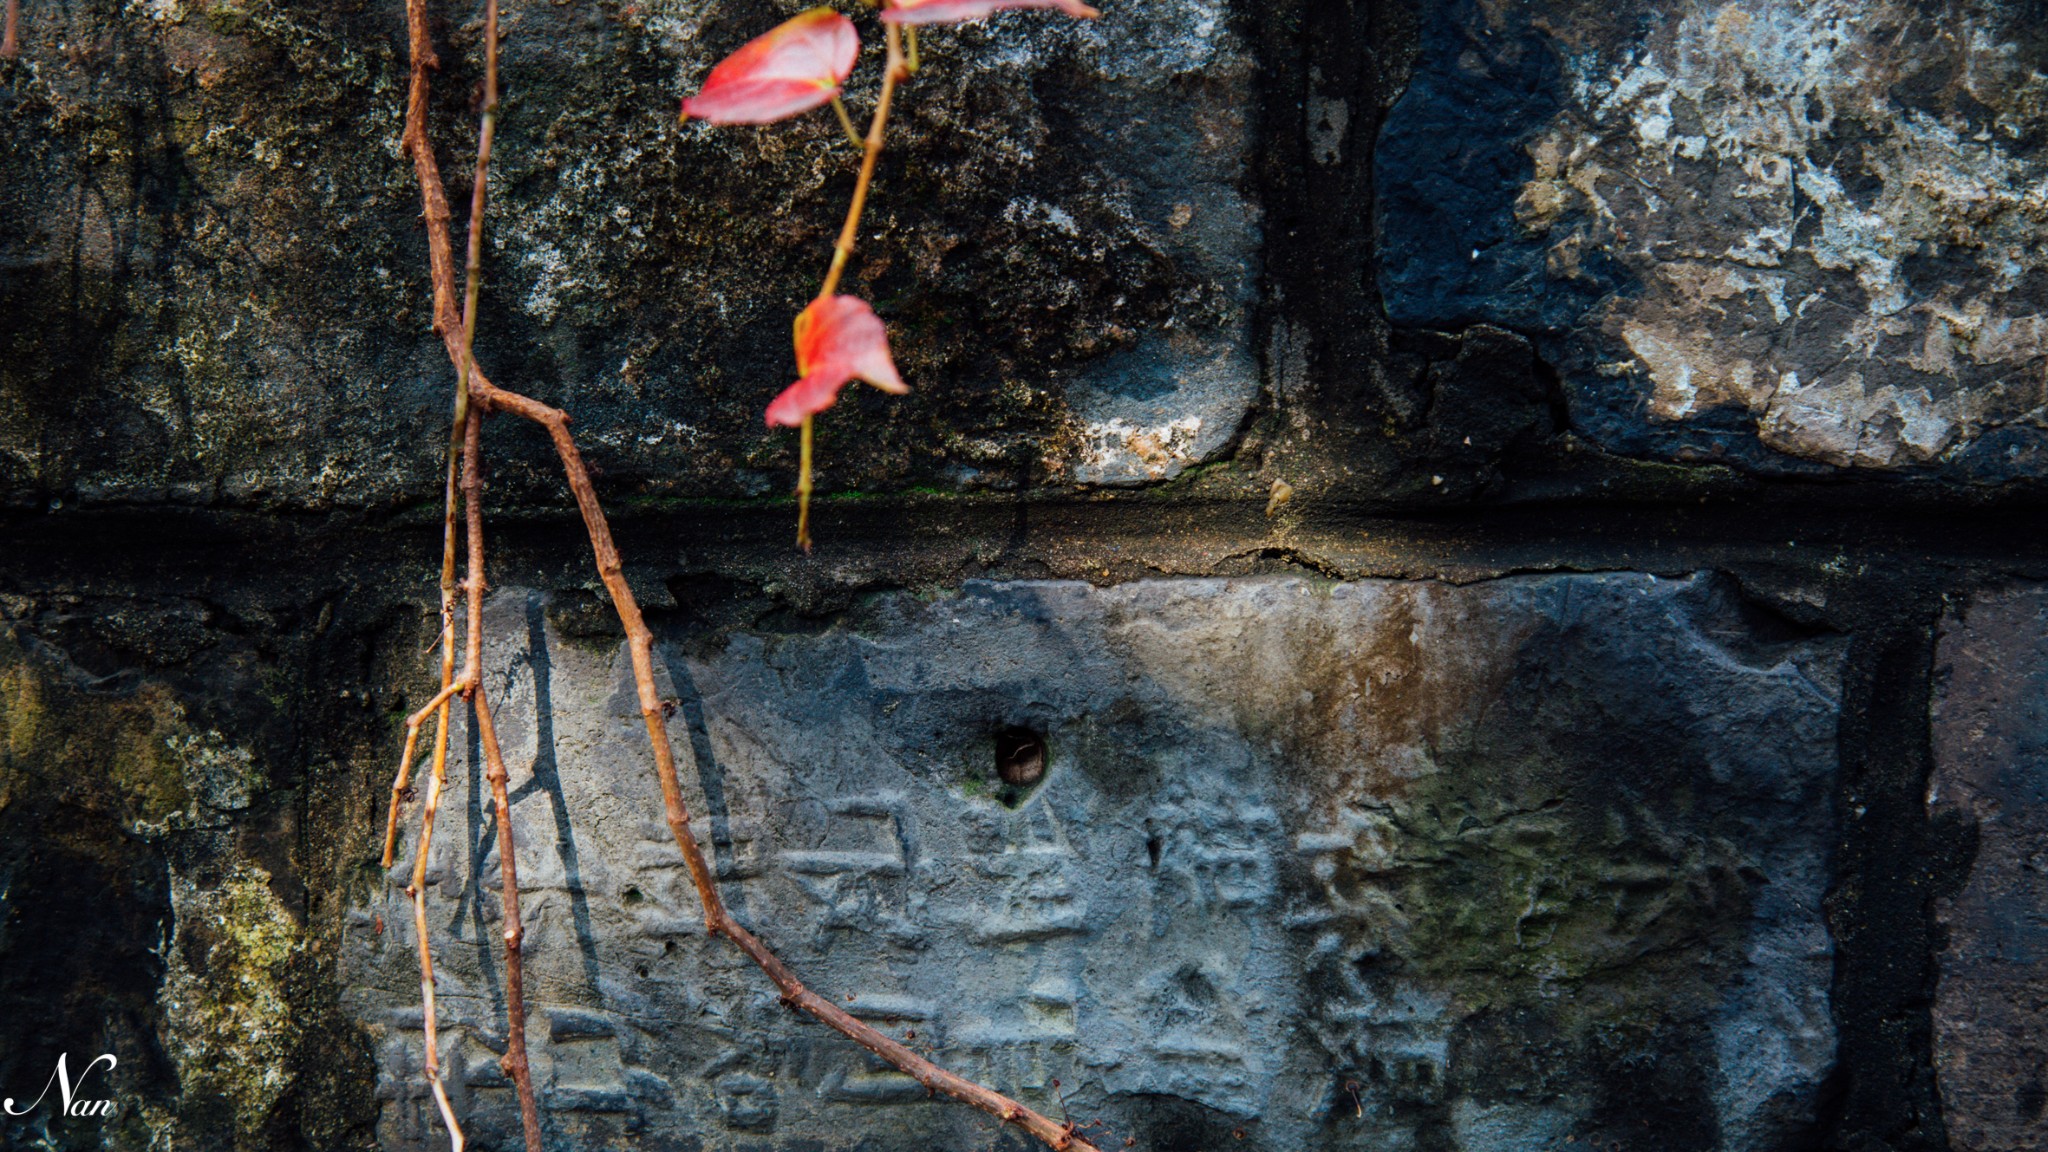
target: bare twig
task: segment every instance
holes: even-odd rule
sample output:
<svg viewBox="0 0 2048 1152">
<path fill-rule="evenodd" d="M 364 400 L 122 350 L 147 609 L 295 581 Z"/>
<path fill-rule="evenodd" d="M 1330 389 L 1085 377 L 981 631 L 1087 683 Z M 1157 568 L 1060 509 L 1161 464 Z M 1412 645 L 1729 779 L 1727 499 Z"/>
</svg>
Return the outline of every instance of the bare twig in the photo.
<svg viewBox="0 0 2048 1152">
<path fill-rule="evenodd" d="M 19 52 L 19 42 L 18 31 L 20 12 L 20 0 L 7 0 L 4 21 L 4 32 L 0 32 L 0 58 L 15 58 Z"/>
<path fill-rule="evenodd" d="M 543 426 L 555 447 L 591 542 L 596 566 L 626 633 L 640 711 L 651 744 L 667 822 L 697 890 L 709 935 L 725 935 L 769 977 L 785 1000 L 884 1059 L 931 1090 L 975 1106 L 1021 1128 L 1059 1152 L 1100 1152 L 1069 1125 L 1058 1123 L 996 1091 L 951 1074 L 812 991 L 726 909 L 707 860 L 693 832 L 674 761 L 663 702 L 655 685 L 652 635 L 625 580 L 621 560 L 565 412 L 493 385 L 474 363 L 466 334 L 468 322 L 455 305 L 455 275 L 446 196 L 425 130 L 427 69 L 436 65 L 426 27 L 425 0 L 407 0 L 413 67 L 404 140 L 421 187 L 435 302 L 434 324 L 459 372 L 467 373 L 467 392 L 479 411 L 507 411 Z M 840 238 L 822 296 L 831 294 L 844 267 L 879 152 L 890 94 L 905 68 L 897 29 L 888 29 L 890 60 L 881 100 L 869 132 L 855 203 Z M 478 645 L 481 562 L 471 569 L 470 646 Z M 517 920 L 508 899 L 508 937 Z M 486 708 L 479 707 L 479 729 L 484 728 Z M 471 526 L 472 540 L 480 540 L 480 528 Z"/>
<path fill-rule="evenodd" d="M 494 138 L 498 93 L 498 0 L 486 0 L 486 23 L 485 40 L 486 62 L 485 85 L 467 241 L 466 291 L 462 319 L 462 353 L 457 365 L 459 384 L 458 395 L 468 396 L 470 378 L 475 368 L 473 350 L 481 276 L 480 268 L 484 220 L 486 214 L 489 161 Z"/>
<path fill-rule="evenodd" d="M 406 745 L 393 795 L 383 857 L 383 867 L 391 867 L 396 835 L 399 806 L 408 789 L 411 763 L 419 727 L 429 713 L 438 714 L 429 787 L 411 882 L 406 890 L 412 902 L 421 973 L 425 1063 L 425 1074 L 451 1140 L 453 1152 L 463 1152 L 465 1139 L 440 1078 L 433 963 L 425 911 L 425 874 L 440 797 L 445 784 L 450 720 L 448 704 L 454 672 L 452 552 L 456 494 L 455 477 L 450 473 L 446 495 L 444 572 L 441 589 L 441 690 L 434 703 L 408 719 Z"/>
<path fill-rule="evenodd" d="M 450 1136 L 453 1152 L 464 1152 L 465 1137 L 446 1092 L 440 1073 L 437 1048 L 433 963 L 427 940 L 427 924 L 423 890 L 415 889 L 411 894 L 416 934 L 418 938 L 425 1037 L 424 1048 L 425 1053 L 424 1072 L 437 1107 Z"/>
<path fill-rule="evenodd" d="M 393 785 L 382 857 L 382 867 L 389 869 L 393 864 L 401 806 L 411 793 L 411 771 L 420 727 L 429 716 L 438 713 L 440 718 L 435 755 L 437 759 L 445 757 L 448 725 L 447 710 L 449 700 L 460 690 L 454 681 L 453 603 L 454 587 L 452 576 L 456 498 L 452 476 L 447 497 L 444 531 L 444 571 L 441 589 L 440 609 L 442 628 L 438 638 L 441 651 L 441 687 L 436 696 L 407 719 L 406 739 L 398 772 Z"/>
<path fill-rule="evenodd" d="M 833 256 L 817 297 L 821 299 L 834 295 L 853 250 L 876 167 L 883 149 L 887 122 L 896 85 L 908 77 L 912 69 L 904 54 L 901 26 L 891 23 L 885 25 L 886 61 L 881 87 L 868 132 L 862 141 L 863 157 L 848 212 L 834 246 Z M 798 485 L 799 519 L 796 544 L 807 552 L 813 547 L 808 526 L 809 503 L 813 490 L 814 415 L 804 415 L 800 430 L 800 468 Z M 844 108 L 834 101 L 843 122 L 846 118 Z M 847 132 L 852 133 L 851 123 L 846 124 Z"/>
<path fill-rule="evenodd" d="M 527 1152 L 542 1152 L 540 1124 L 533 1090 L 525 1038 L 522 957 L 523 931 L 518 894 L 514 832 L 511 818 L 508 779 L 487 698 L 481 683 L 481 614 L 485 582 L 480 439 L 483 411 L 473 409 L 467 416 L 464 428 L 463 502 L 468 531 L 468 564 L 466 590 L 468 644 L 463 682 L 468 684 L 495 809 L 500 863 L 506 961 L 507 1047 L 499 1065 L 513 1080 L 519 1104 Z"/>
<path fill-rule="evenodd" d="M 441 1079 L 438 1051 L 437 1015 L 434 990 L 435 979 L 425 908 L 425 879 L 435 822 L 445 779 L 448 716 L 445 707 L 441 712 L 440 737 L 437 741 L 411 880 L 405 889 L 412 902 L 421 978 L 424 1038 L 424 1073 L 450 1136 L 453 1152 L 463 1152 L 465 1140 Z"/>
<path fill-rule="evenodd" d="M 498 0 L 486 0 L 486 80 L 468 239 L 468 283 L 457 358 L 458 384 L 446 470 L 442 580 L 442 689 L 433 702 L 409 719 L 407 749 L 394 790 L 385 856 L 387 867 L 417 730 L 428 710 L 438 711 L 436 767 L 445 762 L 450 696 L 467 696 L 474 708 L 497 813 L 507 967 L 507 1050 L 500 1064 L 515 1083 L 527 1152 L 541 1152 L 541 1133 L 524 1034 L 522 928 L 517 887 L 516 846 L 505 770 L 486 694 L 480 690 L 482 597 L 486 586 L 481 504 L 481 412 L 469 404 L 474 365 L 473 354 L 488 170 L 498 99 Z M 408 26 L 412 63 L 404 141 L 412 153 L 426 199 L 424 207 L 440 243 L 429 245 L 436 299 L 435 326 L 447 341 L 454 333 L 447 314 L 452 310 L 452 258 L 446 242 L 448 210 L 435 159 L 426 137 L 427 69 L 438 66 L 426 25 L 424 0 L 408 0 Z M 462 500 L 466 513 L 468 564 L 464 588 L 468 621 L 464 667 L 460 677 L 453 676 L 453 614 L 457 446 L 462 460 Z M 423 970 L 431 974 L 431 959 L 425 933 L 423 896 L 416 896 Z"/>
<path fill-rule="evenodd" d="M 393 866 L 401 807 L 411 791 L 411 771 L 418 733 L 418 726 L 409 722 L 399 769 L 395 778 L 390 799 L 384 843 L 380 865 L 387 870 Z"/>
</svg>

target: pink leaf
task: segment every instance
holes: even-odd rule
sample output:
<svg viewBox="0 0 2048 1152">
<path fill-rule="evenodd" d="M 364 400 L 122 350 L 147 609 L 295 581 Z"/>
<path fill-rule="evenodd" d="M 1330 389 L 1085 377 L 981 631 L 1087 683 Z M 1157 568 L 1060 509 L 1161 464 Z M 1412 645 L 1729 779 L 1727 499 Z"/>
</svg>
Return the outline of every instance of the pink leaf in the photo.
<svg viewBox="0 0 2048 1152">
<path fill-rule="evenodd" d="M 849 380 L 860 379 L 886 392 L 901 394 L 909 390 L 898 374 L 889 351 L 885 326 L 867 303 L 854 297 L 840 295 L 815 299 L 797 318 L 793 329 L 800 380 L 780 393 L 766 410 L 768 424 L 792 426 L 834 404 L 840 391 Z"/>
<path fill-rule="evenodd" d="M 782 120 L 824 104 L 837 96 L 858 55 L 858 36 L 851 21 L 829 8 L 819 6 L 791 19 L 744 45 L 712 69 L 699 94 L 682 102 L 684 117 L 695 116 L 720 124 L 763 124 Z"/>
<path fill-rule="evenodd" d="M 784 390 L 771 402 L 766 411 L 766 421 L 771 426 L 799 426 L 805 418 L 824 410 L 836 402 L 837 395 L 848 379 L 820 373 L 804 377 Z"/>
</svg>

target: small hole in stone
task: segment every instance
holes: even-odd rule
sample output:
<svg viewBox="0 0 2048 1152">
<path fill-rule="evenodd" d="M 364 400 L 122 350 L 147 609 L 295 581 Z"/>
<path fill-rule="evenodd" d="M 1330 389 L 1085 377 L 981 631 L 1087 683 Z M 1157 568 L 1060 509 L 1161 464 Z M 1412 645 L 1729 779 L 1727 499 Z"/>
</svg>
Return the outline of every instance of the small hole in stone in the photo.
<svg viewBox="0 0 2048 1152">
<path fill-rule="evenodd" d="M 622 894 L 624 903 L 631 905 L 643 902 L 645 898 L 642 892 L 636 887 L 628 887 Z"/>
<path fill-rule="evenodd" d="M 1027 729 L 1009 728 L 998 732 L 995 737 L 994 746 L 997 773 L 1003 782 L 1012 787 L 1022 788 L 1034 785 L 1043 777 L 1046 765 L 1046 750 L 1043 737 Z"/>
<path fill-rule="evenodd" d="M 675 949 L 675 944 L 673 940 L 664 941 L 663 950 L 664 954 L 671 954 Z"/>
<path fill-rule="evenodd" d="M 649 967 L 645 965 L 640 965 L 636 970 L 639 977 L 646 980 L 650 975 L 650 971 Z"/>
</svg>

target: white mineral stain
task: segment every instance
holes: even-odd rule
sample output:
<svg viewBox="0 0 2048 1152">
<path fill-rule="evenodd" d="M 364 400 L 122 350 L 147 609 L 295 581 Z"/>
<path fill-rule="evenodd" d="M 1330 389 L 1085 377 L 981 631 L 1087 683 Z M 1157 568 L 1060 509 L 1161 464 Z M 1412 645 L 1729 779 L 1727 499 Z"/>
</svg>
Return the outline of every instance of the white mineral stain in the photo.
<svg viewBox="0 0 2048 1152">
<path fill-rule="evenodd" d="M 1083 424 L 1080 476 L 1140 477 L 1150 480 L 1166 479 L 1200 458 L 1195 448 L 1204 423 L 1199 416 L 1184 416 L 1156 426 L 1135 425 L 1121 418 Z"/>
</svg>

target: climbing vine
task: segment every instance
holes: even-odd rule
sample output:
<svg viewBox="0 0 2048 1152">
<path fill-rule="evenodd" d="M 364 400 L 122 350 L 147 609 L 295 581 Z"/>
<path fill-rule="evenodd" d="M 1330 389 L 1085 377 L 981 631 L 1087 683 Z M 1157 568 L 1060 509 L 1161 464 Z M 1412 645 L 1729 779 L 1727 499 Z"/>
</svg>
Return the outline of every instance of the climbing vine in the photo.
<svg viewBox="0 0 2048 1152">
<path fill-rule="evenodd" d="M 445 468 L 440 594 L 440 689 L 408 718 L 401 760 L 392 789 L 381 860 L 393 868 L 404 807 L 415 792 L 413 770 L 422 731 L 432 723 L 425 799 L 408 883 L 421 976 L 426 1080 L 456 1152 L 464 1148 L 463 1128 L 442 1081 L 426 903 L 426 862 L 446 778 L 451 705 L 466 700 L 473 712 L 494 805 L 502 887 L 507 1043 L 501 1064 L 516 1089 L 527 1152 L 541 1152 L 542 1138 L 524 1035 L 523 936 L 506 770 L 480 671 L 486 554 L 482 507 L 482 424 L 491 412 L 515 415 L 543 427 L 555 447 L 591 543 L 595 564 L 626 634 L 641 717 L 650 742 L 667 822 L 695 886 L 708 934 L 725 937 L 765 973 L 785 1003 L 832 1028 L 937 1093 L 978 1107 L 1063 1152 L 1098 1152 L 1073 1123 L 1055 1121 L 995 1090 L 957 1076 L 815 993 L 727 908 L 690 822 L 665 725 L 671 705 L 655 687 L 652 635 L 624 578 L 621 560 L 565 412 L 491 383 L 476 361 L 475 340 L 489 174 L 499 103 L 499 0 L 485 0 L 485 75 L 460 305 L 447 194 L 426 126 L 430 76 L 437 67 L 424 0 L 406 0 L 410 70 L 403 143 L 420 186 L 434 302 L 433 321 L 457 374 Z M 748 43 L 712 70 L 698 94 L 683 102 L 684 114 L 717 123 L 770 123 L 830 104 L 862 154 L 858 178 L 820 290 L 793 322 L 798 378 L 765 411 L 768 424 L 800 429 L 797 543 L 808 550 L 814 419 L 856 378 L 893 394 L 909 390 L 892 363 L 885 326 L 866 301 L 837 291 L 856 246 L 897 89 L 919 68 L 918 27 L 977 19 L 1008 8 L 1054 8 L 1079 19 L 1098 15 L 1080 0 L 882 0 L 883 76 L 867 132 L 858 133 L 840 95 L 860 53 L 859 32 L 850 18 L 823 6 L 799 15 Z"/>
</svg>

